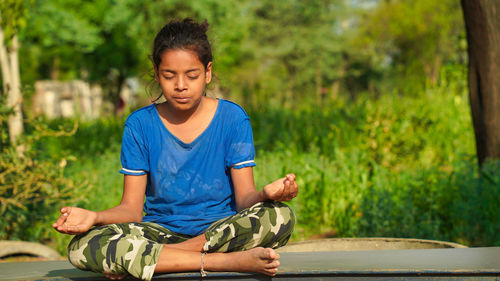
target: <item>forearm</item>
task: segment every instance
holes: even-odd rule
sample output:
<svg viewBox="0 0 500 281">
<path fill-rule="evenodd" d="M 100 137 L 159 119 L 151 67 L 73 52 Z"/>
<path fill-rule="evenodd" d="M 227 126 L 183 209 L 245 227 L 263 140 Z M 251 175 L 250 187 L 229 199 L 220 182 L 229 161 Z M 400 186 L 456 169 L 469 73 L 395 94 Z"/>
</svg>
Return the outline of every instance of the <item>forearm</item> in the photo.
<svg viewBox="0 0 500 281">
<path fill-rule="evenodd" d="M 238 199 L 237 206 L 237 210 L 240 211 L 242 210 L 250 207 L 257 203 L 266 201 L 268 200 L 265 196 L 264 192 L 262 191 L 255 191 L 257 190 L 249 192 L 239 200 Z"/>
<path fill-rule="evenodd" d="M 116 223 L 121 223 L 138 222 L 142 221 L 142 217 L 144 197 L 146 182 L 146 175 L 140 176 L 125 176 L 124 193 L 121 201 L 119 205 L 108 210 L 96 212 L 76 207 L 61 207 L 61 214 L 57 220 L 52 226 L 59 232 L 67 234 L 78 234 L 86 232 L 92 227 L 96 225 L 104 225 Z"/>
<path fill-rule="evenodd" d="M 281 201 L 289 201 L 298 195 L 298 186 L 295 180 L 295 174 L 289 174 L 285 177 L 277 180 L 271 183 L 266 185 L 261 191 L 257 192 L 254 185 L 252 180 L 251 185 L 247 185 L 246 188 L 239 188 L 245 192 L 240 191 L 236 195 L 237 208 L 239 212 L 240 211 L 253 205 L 259 202 L 262 202 L 270 200 Z M 244 185 L 240 182 L 241 186 Z"/>
<path fill-rule="evenodd" d="M 231 169 L 231 175 L 234 186 L 235 194 L 236 206 L 238 211 L 248 208 L 259 202 L 267 201 L 269 198 L 265 194 L 264 190 L 258 191 L 256 190 L 254 181 L 253 176 L 253 172 L 252 167 L 246 167 L 241 169 Z"/>
<path fill-rule="evenodd" d="M 117 223 L 121 223 L 138 222 L 142 221 L 142 209 L 140 212 L 132 210 L 132 208 L 124 204 L 119 205 L 114 207 L 107 210 L 101 211 L 96 212 L 96 221 L 95 225 L 104 225 Z"/>
<path fill-rule="evenodd" d="M 117 223 L 139 222 L 142 221 L 144 196 L 147 180 L 147 175 L 135 176 L 126 175 L 124 178 L 124 192 L 120 204 L 108 210 L 97 212 L 96 225 L 103 225 Z"/>
</svg>

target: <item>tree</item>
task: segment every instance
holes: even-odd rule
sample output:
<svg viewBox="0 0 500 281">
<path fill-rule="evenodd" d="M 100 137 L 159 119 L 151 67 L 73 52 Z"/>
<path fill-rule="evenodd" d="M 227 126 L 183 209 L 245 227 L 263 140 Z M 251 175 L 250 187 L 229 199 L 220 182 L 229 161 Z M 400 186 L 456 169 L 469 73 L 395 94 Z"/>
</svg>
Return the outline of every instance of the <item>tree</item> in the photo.
<svg viewBox="0 0 500 281">
<path fill-rule="evenodd" d="M 321 102 L 326 88 L 333 84 L 339 73 L 341 43 L 336 32 L 337 26 L 338 11 L 342 10 L 342 1 L 324 1 L 320 0 L 308 1 L 293 0 L 289 1 L 246 1 L 240 0 L 237 5 L 220 5 L 216 15 L 210 22 L 214 22 L 215 54 L 217 71 L 224 79 L 221 84 L 222 91 L 242 99 L 242 103 L 256 106 L 265 103 L 288 107 L 304 101 L 314 101 Z"/>
<path fill-rule="evenodd" d="M 467 33 L 469 61 L 469 71 L 468 78 L 471 109 L 476 141 L 477 156 L 480 165 L 484 163 L 488 158 L 493 159 L 500 159 L 500 18 L 497 13 L 500 9 L 500 1 L 490 0 L 461 0 Z"/>
<path fill-rule="evenodd" d="M 31 17 L 27 27 L 23 33 L 28 56 L 35 58 L 24 62 L 24 70 L 31 80 L 42 79 L 53 79 L 57 80 L 82 79 L 95 83 L 99 83 L 106 91 L 106 98 L 114 104 L 116 110 L 120 102 L 120 92 L 126 78 L 137 75 L 142 76 L 151 66 L 148 57 L 154 36 L 160 27 L 175 16 L 186 16 L 193 13 L 184 1 L 174 0 L 151 1 L 117 0 L 56 0 L 50 1 L 36 0 L 34 6 L 30 12 Z"/>
<path fill-rule="evenodd" d="M 37 0 L 30 10 L 30 19 L 27 23 L 27 26 L 20 35 L 23 42 L 24 53 L 32 59 L 23 59 L 23 77 L 25 73 L 33 79 L 45 79 L 62 80 L 79 78 L 85 59 L 84 55 L 93 51 L 103 40 L 99 34 L 100 30 L 92 18 L 102 5 L 95 1 L 65 0 L 41 1 Z"/>
<path fill-rule="evenodd" d="M 0 60 L 2 76 L 3 92 L 7 97 L 7 106 L 12 108 L 13 112 L 8 121 L 9 135 L 11 143 L 15 143 L 16 139 L 23 131 L 22 104 L 22 99 L 20 77 L 18 53 L 19 46 L 18 31 L 25 23 L 25 19 L 27 12 L 26 4 L 24 1 L 12 0 L 2 0 L 0 3 Z"/>
<path fill-rule="evenodd" d="M 403 84 L 407 85 L 410 81 L 415 81 L 411 86 L 425 85 L 425 81 L 435 85 L 439 77 L 440 69 L 443 64 L 455 63 L 454 56 L 459 50 L 458 41 L 463 37 L 463 22 L 461 18 L 459 2 L 455 0 L 444 0 L 440 1 L 428 0 L 394 0 L 390 1 L 382 1 L 372 10 L 367 11 L 360 26 L 361 32 L 359 40 L 365 45 L 364 50 L 383 64 L 387 64 L 399 78 L 405 78 Z"/>
</svg>

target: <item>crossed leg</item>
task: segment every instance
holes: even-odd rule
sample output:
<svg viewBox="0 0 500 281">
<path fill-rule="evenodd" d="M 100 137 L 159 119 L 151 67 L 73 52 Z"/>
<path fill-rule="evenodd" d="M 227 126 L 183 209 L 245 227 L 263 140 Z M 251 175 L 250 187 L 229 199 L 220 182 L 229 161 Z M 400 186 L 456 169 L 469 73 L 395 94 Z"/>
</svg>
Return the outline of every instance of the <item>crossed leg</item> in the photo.
<svg viewBox="0 0 500 281">
<path fill-rule="evenodd" d="M 255 205 L 235 215 L 216 222 L 209 227 L 204 234 L 194 237 L 185 236 L 173 233 L 157 224 L 151 223 L 114 224 L 95 228 L 88 232 L 75 237 L 68 247 L 68 257 L 72 264 L 81 269 L 101 272 L 111 279 L 118 279 L 130 274 L 140 279 L 151 280 L 153 273 L 199 271 L 202 265 L 202 253 L 206 253 L 204 257 L 203 268 L 208 271 L 256 272 L 272 276 L 276 274 L 279 264 L 279 255 L 272 249 L 285 245 L 292 232 L 295 221 L 294 215 L 286 205 L 278 202 L 263 202 Z"/>
<path fill-rule="evenodd" d="M 279 255 L 271 248 L 256 247 L 245 251 L 226 253 L 209 253 L 204 256 L 203 263 L 203 268 L 208 271 L 255 272 L 273 276 L 277 273 L 279 265 Z M 203 234 L 176 244 L 164 244 L 154 271 L 157 273 L 196 271 L 200 270 L 202 265 L 201 253 L 206 241 L 205 235 Z M 111 279 L 121 279 L 129 274 L 105 274 L 105 276 Z"/>
<path fill-rule="evenodd" d="M 246 272 L 256 272 L 272 276 L 276 274 L 279 264 L 279 255 L 271 248 L 258 247 L 243 251 L 227 253 L 209 253 L 204 256 L 203 268 L 208 271 L 223 271 Z M 174 272 L 195 271 L 201 270 L 201 255 L 202 249 L 206 242 L 205 235 L 201 235 L 186 241 L 176 244 L 163 245 L 154 273 Z"/>
<path fill-rule="evenodd" d="M 289 207 L 282 203 L 276 202 L 261 202 L 235 215 L 216 222 L 207 229 L 206 233 L 176 244 L 164 245 L 155 269 L 156 273 L 164 272 L 187 271 L 199 270 L 202 266 L 200 252 L 220 252 L 218 253 L 209 253 L 205 256 L 203 268 L 210 271 L 256 272 L 272 276 L 277 273 L 279 265 L 279 255 L 271 248 L 285 245 L 293 229 L 295 218 Z M 176 260 L 179 262 L 171 262 Z"/>
</svg>

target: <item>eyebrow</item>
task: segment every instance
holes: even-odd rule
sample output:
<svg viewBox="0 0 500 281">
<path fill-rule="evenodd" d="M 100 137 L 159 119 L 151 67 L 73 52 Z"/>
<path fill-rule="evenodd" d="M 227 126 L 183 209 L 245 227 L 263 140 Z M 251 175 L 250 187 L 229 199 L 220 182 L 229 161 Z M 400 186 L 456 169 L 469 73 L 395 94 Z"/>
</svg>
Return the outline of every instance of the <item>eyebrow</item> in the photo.
<svg viewBox="0 0 500 281">
<path fill-rule="evenodd" d="M 186 73 L 197 71 L 201 71 L 201 69 L 199 68 L 195 68 L 193 69 L 189 69 L 184 73 Z M 163 69 L 159 71 L 163 72 L 176 73 L 177 73 L 176 71 L 168 69 Z"/>
</svg>

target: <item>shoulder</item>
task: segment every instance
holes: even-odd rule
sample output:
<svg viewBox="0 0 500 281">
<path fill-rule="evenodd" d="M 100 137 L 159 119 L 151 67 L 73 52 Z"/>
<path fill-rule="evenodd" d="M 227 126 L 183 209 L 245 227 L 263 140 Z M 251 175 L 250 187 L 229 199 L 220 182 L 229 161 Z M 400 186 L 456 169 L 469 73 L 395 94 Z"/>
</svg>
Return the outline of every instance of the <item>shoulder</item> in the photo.
<svg viewBox="0 0 500 281">
<path fill-rule="evenodd" d="M 135 111 L 128 116 L 125 122 L 125 126 L 129 126 L 133 127 L 140 126 L 151 123 L 151 121 L 154 117 L 155 112 L 156 114 L 155 104 L 151 104 L 151 105 L 146 106 Z"/>
<path fill-rule="evenodd" d="M 230 119 L 236 121 L 248 120 L 250 118 L 243 108 L 239 105 L 233 102 L 228 100 L 220 99 L 219 102 L 221 103 L 220 106 L 225 119 Z"/>
</svg>

